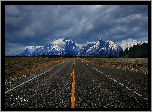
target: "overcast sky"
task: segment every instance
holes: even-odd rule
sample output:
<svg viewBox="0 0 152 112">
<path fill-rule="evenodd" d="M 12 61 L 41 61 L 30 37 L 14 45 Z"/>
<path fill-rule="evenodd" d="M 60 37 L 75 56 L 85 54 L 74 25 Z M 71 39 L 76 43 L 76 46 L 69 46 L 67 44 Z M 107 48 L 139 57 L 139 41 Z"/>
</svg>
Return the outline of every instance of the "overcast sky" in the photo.
<svg viewBox="0 0 152 112">
<path fill-rule="evenodd" d="M 5 8 L 5 54 L 9 54 L 16 51 L 24 48 L 27 46 L 44 46 L 48 42 L 54 41 L 62 38 L 68 37 L 76 43 L 80 45 L 85 44 L 88 42 L 97 41 L 101 39 L 105 41 L 108 40 L 113 40 L 118 43 L 122 45 L 124 42 L 129 40 L 129 38 L 139 41 L 148 41 L 148 6 L 144 5 L 102 5 L 104 6 L 98 5 L 47 5 L 34 5 L 36 6 L 30 5 L 6 5 Z"/>
</svg>

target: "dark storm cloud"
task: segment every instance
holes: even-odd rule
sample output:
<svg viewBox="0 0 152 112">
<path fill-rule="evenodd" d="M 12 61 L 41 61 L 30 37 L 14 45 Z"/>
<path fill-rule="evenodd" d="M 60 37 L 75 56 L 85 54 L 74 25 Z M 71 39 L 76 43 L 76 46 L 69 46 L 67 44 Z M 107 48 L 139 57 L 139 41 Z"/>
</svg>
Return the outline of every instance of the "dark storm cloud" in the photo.
<svg viewBox="0 0 152 112">
<path fill-rule="evenodd" d="M 68 6 L 63 5 L 59 6 L 55 5 L 51 6 L 47 5 L 41 6 L 40 5 L 36 6 L 31 5 L 29 6 L 24 5 L 10 6 L 10 5 L 5 7 L 5 39 L 9 46 L 6 46 L 6 52 L 9 52 L 10 45 L 15 46 L 19 45 L 20 46 L 26 46 L 34 44 L 35 45 L 43 45 L 50 40 L 62 38 L 66 37 L 66 36 L 72 39 L 78 43 L 84 43 L 87 41 L 96 41 L 99 39 L 108 40 L 108 39 L 120 42 L 120 41 L 128 38 L 132 38 L 136 40 L 143 40 L 148 41 L 148 6 L 140 5 L 135 5 L 137 6 L 132 5 L 128 6 L 124 5 L 123 6 L 109 5 L 98 6 L 90 5 L 92 6 L 86 5 L 87 6 L 81 5 L 66 5 Z"/>
</svg>

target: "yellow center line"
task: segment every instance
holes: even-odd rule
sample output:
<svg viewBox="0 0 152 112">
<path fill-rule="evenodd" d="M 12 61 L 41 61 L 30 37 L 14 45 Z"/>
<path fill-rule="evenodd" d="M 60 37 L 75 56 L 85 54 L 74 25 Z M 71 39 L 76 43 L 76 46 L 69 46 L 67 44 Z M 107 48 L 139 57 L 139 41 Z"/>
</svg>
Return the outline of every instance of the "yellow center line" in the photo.
<svg viewBox="0 0 152 112">
<path fill-rule="evenodd" d="M 71 72 L 72 82 L 72 89 L 71 102 L 71 108 L 75 108 L 75 74 L 74 70 L 75 64 L 75 59 L 74 57 L 73 67 L 72 74 Z"/>
</svg>

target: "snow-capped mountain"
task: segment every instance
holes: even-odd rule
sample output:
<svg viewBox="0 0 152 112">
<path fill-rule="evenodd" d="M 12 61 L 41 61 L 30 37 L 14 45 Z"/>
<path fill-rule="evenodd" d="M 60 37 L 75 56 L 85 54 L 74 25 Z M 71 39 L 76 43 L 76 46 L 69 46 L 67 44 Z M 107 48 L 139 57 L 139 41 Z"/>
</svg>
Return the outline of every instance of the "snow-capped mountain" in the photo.
<svg viewBox="0 0 152 112">
<path fill-rule="evenodd" d="M 73 40 L 72 40 L 67 37 L 66 38 L 62 40 L 66 43 L 64 47 L 65 51 L 65 54 L 69 53 L 73 56 L 76 56 L 78 53 L 80 49 L 79 46 L 76 46 Z"/>
<path fill-rule="evenodd" d="M 119 53 L 122 49 L 118 44 L 111 40 L 104 41 L 103 42 L 101 38 L 100 40 L 93 43 L 90 43 L 86 46 L 82 46 L 78 55 L 79 56 L 95 56 L 102 57 L 106 57 L 110 54 L 116 57 L 120 56 L 119 55 Z"/>
<path fill-rule="evenodd" d="M 133 45 L 141 45 L 146 42 L 142 41 L 137 41 L 132 39 L 132 40 L 127 43 L 124 47 L 124 51 L 127 47 L 128 51 L 130 47 L 133 47 Z"/>
<path fill-rule="evenodd" d="M 69 53 L 73 56 L 76 56 L 78 53 L 80 49 L 79 46 L 76 46 L 73 40 L 72 40 L 67 37 L 66 38 L 62 38 L 62 43 L 64 44 L 59 45 L 61 44 L 52 44 L 51 42 L 47 43 L 42 47 L 37 47 L 35 46 L 31 48 L 32 47 L 28 47 L 20 51 L 14 52 L 16 53 L 11 54 L 11 56 L 17 56 L 15 55 L 22 56 L 36 56 L 44 54 L 47 55 L 65 55 Z"/>
<path fill-rule="evenodd" d="M 38 46 L 28 47 L 23 50 L 19 51 L 18 51 L 12 54 L 11 56 L 17 56 L 15 55 L 22 56 L 36 56 L 45 54 L 46 55 L 65 55 L 69 53 L 73 56 L 91 56 L 106 57 L 110 54 L 116 57 L 119 57 L 119 52 L 123 49 L 118 44 L 111 40 L 104 41 L 101 39 L 95 42 L 92 42 L 88 43 L 88 45 L 80 47 L 78 46 L 76 46 L 75 42 L 67 37 L 65 38 L 60 39 L 60 44 L 55 43 L 51 42 L 46 43 L 44 46 L 36 47 Z"/>
</svg>

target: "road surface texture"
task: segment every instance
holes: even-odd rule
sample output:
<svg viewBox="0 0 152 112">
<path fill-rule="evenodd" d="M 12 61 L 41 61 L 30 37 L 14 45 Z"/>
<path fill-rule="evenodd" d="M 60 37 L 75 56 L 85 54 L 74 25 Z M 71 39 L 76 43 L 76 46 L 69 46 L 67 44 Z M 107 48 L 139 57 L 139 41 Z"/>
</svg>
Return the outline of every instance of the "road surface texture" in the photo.
<svg viewBox="0 0 152 112">
<path fill-rule="evenodd" d="M 45 73 L 43 71 L 43 74 L 38 76 L 35 78 L 31 80 L 27 80 L 27 83 L 22 84 L 14 89 L 10 90 L 12 91 L 5 92 L 5 108 L 9 107 L 10 108 L 71 108 L 71 82 L 72 82 L 70 74 L 72 70 L 72 66 L 73 60 L 71 59 L 66 62 L 54 67 L 47 70 L 51 70 Z"/>
<path fill-rule="evenodd" d="M 42 71 L 21 82 L 14 85 L 5 89 L 5 108 L 148 108 L 148 74 L 144 74 L 137 72 L 111 68 L 101 67 L 94 66 L 86 63 L 79 59 L 72 59 L 72 58 L 67 61 L 53 66 L 44 71 Z"/>
<path fill-rule="evenodd" d="M 148 108 L 148 73 L 147 75 L 129 71 L 117 69 L 100 67 L 90 65 L 79 60 L 77 60 L 76 63 L 76 69 L 75 67 L 76 75 L 76 98 L 75 103 L 76 107 L 87 108 Z"/>
</svg>

